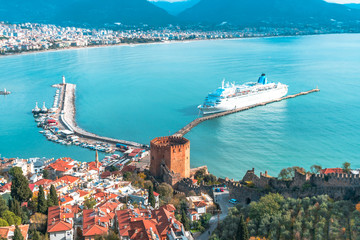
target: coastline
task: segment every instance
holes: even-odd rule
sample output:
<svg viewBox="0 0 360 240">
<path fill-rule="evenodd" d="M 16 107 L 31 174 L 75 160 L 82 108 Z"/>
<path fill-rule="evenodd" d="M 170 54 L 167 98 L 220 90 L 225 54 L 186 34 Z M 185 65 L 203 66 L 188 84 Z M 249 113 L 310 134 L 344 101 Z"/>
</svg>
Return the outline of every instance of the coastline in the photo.
<svg viewBox="0 0 360 240">
<path fill-rule="evenodd" d="M 0 58 L 5 57 L 15 56 L 49 52 L 67 51 L 72 50 L 76 50 L 90 48 L 103 48 L 123 46 L 131 46 L 148 45 L 163 44 L 184 43 L 188 42 L 207 41 L 231 40 L 250 39 L 270 38 L 289 37 L 313 36 L 322 35 L 337 35 L 356 34 L 360 34 L 360 32 L 356 32 L 336 33 L 328 32 L 330 33 L 324 33 L 302 34 L 283 35 L 261 36 L 253 36 L 237 37 L 225 38 L 203 39 L 192 39 L 176 40 L 156 41 L 144 43 L 127 43 L 109 44 L 95 45 L 79 46 L 59 48 L 51 49 L 33 50 L 18 52 L 14 53 L 0 54 Z"/>
</svg>

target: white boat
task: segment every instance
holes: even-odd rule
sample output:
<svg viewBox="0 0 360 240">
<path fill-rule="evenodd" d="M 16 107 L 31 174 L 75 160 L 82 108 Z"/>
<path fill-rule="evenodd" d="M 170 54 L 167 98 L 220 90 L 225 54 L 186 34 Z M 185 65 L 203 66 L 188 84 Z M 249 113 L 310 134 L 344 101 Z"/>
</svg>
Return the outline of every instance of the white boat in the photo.
<svg viewBox="0 0 360 240">
<path fill-rule="evenodd" d="M 246 107 L 273 100 L 278 99 L 286 95 L 288 91 L 288 86 L 282 83 L 278 83 L 268 82 L 267 77 L 263 73 L 259 78 L 257 82 L 249 82 L 241 85 L 237 85 L 234 83 L 229 83 L 225 84 L 225 81 L 222 82 L 222 86 L 210 93 L 208 95 L 205 99 L 204 103 L 198 107 L 204 115 L 227 111 Z"/>
</svg>

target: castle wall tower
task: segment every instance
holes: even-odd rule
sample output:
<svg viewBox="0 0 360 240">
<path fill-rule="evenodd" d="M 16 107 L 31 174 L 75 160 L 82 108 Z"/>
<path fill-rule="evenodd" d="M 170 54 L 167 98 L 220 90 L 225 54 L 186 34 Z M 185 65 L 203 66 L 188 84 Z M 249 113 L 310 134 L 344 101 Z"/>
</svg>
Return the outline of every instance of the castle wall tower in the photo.
<svg viewBox="0 0 360 240">
<path fill-rule="evenodd" d="M 150 171 L 154 177 L 162 177 L 162 173 L 161 166 L 164 163 L 167 168 L 172 172 L 179 174 L 182 178 L 186 178 L 190 177 L 190 141 L 187 139 L 182 137 L 169 136 L 165 137 L 160 137 L 153 139 L 150 143 L 150 155 L 151 159 L 150 164 Z"/>
</svg>

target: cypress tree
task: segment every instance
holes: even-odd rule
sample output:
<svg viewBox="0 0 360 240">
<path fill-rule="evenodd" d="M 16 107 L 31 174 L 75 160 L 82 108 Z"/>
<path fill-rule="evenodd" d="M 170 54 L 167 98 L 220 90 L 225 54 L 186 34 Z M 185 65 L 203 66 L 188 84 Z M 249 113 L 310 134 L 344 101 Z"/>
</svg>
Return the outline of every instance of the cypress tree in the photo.
<svg viewBox="0 0 360 240">
<path fill-rule="evenodd" d="M 45 194 L 42 186 L 41 184 L 39 187 L 38 200 L 38 202 L 37 211 L 41 213 L 46 214 L 47 210 L 47 202 L 45 198 Z"/>
<path fill-rule="evenodd" d="M 24 240 L 24 239 L 23 235 L 22 235 L 20 230 L 18 226 L 16 226 L 14 233 L 14 235 L 13 240 Z"/>
<path fill-rule="evenodd" d="M 14 213 L 15 213 L 16 216 L 21 216 L 22 214 L 22 210 L 20 204 L 16 199 L 13 199 L 9 201 L 9 210 Z"/>
<path fill-rule="evenodd" d="M 247 226 L 244 220 L 243 215 L 242 216 L 241 214 L 240 219 L 236 235 L 236 240 L 249 240 L 249 235 Z"/>
<path fill-rule="evenodd" d="M 32 238 L 34 240 L 41 240 L 42 237 L 41 236 L 39 232 L 37 231 L 35 231 Z"/>
<path fill-rule="evenodd" d="M 190 229 L 190 223 L 185 211 L 186 210 L 182 210 L 181 218 L 181 222 L 182 222 L 184 227 L 186 231 L 189 231 Z"/>
<path fill-rule="evenodd" d="M 32 192 L 30 188 L 29 187 L 29 183 L 27 179 L 23 174 L 21 169 L 17 167 L 15 167 L 10 170 L 11 177 L 12 175 L 11 195 L 12 197 L 21 203 L 23 202 L 27 202 L 32 196 Z"/>
<path fill-rule="evenodd" d="M 153 207 L 155 207 L 156 202 L 153 191 L 153 187 L 151 186 L 149 186 L 148 192 L 149 190 L 148 199 L 148 203 Z"/>
<path fill-rule="evenodd" d="M 55 187 L 52 185 L 51 184 L 50 190 L 50 194 L 48 198 L 49 198 L 49 206 L 58 206 L 58 198 Z"/>
<path fill-rule="evenodd" d="M 5 201 L 2 197 L 1 195 L 0 197 L 0 216 L 2 216 L 2 213 L 7 210 L 8 210 L 8 207 Z"/>
</svg>

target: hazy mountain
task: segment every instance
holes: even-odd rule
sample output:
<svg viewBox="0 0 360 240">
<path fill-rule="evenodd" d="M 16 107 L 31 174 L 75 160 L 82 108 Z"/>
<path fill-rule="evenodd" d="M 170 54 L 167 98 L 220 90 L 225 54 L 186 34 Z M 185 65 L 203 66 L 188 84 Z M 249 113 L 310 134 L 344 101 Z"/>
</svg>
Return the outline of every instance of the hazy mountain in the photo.
<svg viewBox="0 0 360 240">
<path fill-rule="evenodd" d="M 350 8 L 356 9 L 360 9 L 360 4 L 352 3 L 354 4 L 343 4 Z"/>
<path fill-rule="evenodd" d="M 85 24 L 97 26 L 117 22 L 125 24 L 139 24 L 141 23 L 153 25 L 163 25 L 175 22 L 175 18 L 162 9 L 145 0 L 61 0 L 0 0 L 0 21 L 23 22 L 42 22 L 58 24 L 68 24 L 81 25 Z"/>
<path fill-rule="evenodd" d="M 308 22 L 323 24 L 330 23 L 333 19 L 341 21 L 351 21 L 356 19 L 360 19 L 360 11 L 349 8 L 340 4 L 329 3 L 322 0 L 201 0 L 198 4 L 186 10 L 179 15 L 179 18 L 185 21 L 190 22 L 213 23 L 218 24 L 224 22 L 243 25 L 256 24 L 266 22 L 270 22 L 274 24 L 303 23 L 310 23 Z"/>
<path fill-rule="evenodd" d="M 150 1 L 150 2 L 159 7 L 165 10 L 169 13 L 175 16 L 186 9 L 187 9 L 193 6 L 201 0 L 188 0 L 186 1 L 175 2 L 161 1 Z"/>
</svg>

